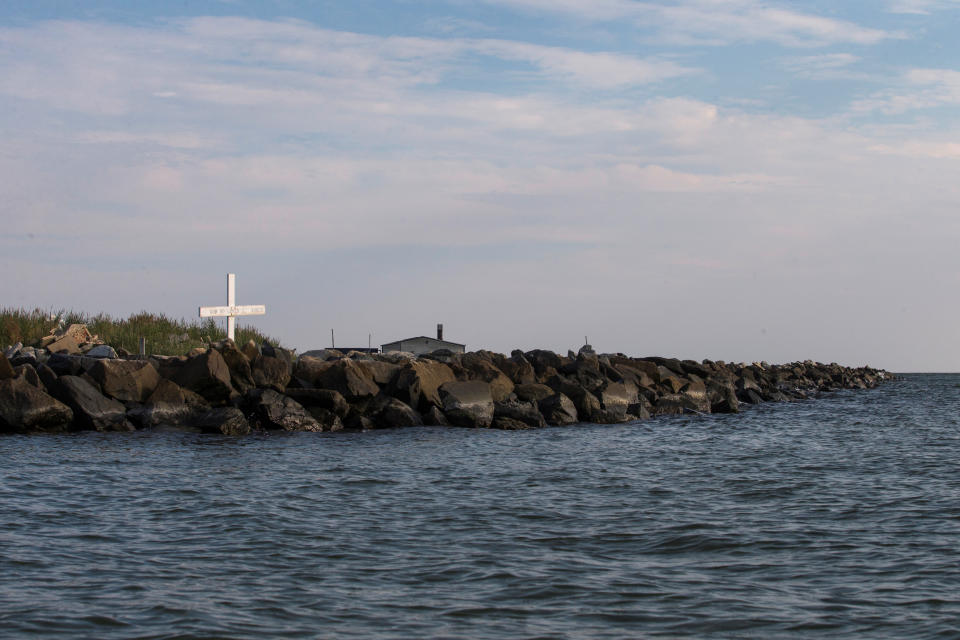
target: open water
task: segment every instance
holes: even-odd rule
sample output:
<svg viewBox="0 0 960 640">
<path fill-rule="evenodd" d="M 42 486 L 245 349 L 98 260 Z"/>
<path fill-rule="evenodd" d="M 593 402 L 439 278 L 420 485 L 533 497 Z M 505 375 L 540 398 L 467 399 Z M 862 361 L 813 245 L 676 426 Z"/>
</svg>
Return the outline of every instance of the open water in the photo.
<svg viewBox="0 0 960 640">
<path fill-rule="evenodd" d="M 0 637 L 99 638 L 628 638 L 645 637 L 810 638 L 960 638 L 960 375 L 912 375 L 872 391 L 841 392 L 808 402 L 764 405 L 734 416 L 675 417 L 617 426 L 588 425 L 523 432 L 425 428 L 352 434 L 293 434 L 233 438 L 165 433 L 0 437 Z"/>
</svg>

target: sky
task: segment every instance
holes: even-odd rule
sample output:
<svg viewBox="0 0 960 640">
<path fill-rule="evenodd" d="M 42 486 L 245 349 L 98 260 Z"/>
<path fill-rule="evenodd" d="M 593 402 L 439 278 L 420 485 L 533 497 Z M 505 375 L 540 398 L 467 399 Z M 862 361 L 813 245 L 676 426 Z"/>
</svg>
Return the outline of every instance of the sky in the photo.
<svg viewBox="0 0 960 640">
<path fill-rule="evenodd" d="M 814 360 L 903 371 L 960 371 L 960 38 L 960 0 L 351 0 L 6 1 L 0 5 L 0 306 L 130 314 L 143 310 L 192 319 L 201 305 L 226 305 L 226 273 L 237 273 L 237 304 L 266 304 L 267 315 L 241 319 L 301 351 L 329 346 L 333 328 L 338 346 L 374 345 L 445 329 L 445 338 L 477 350 L 578 349 L 586 336 L 597 351 L 738 362 Z"/>
</svg>

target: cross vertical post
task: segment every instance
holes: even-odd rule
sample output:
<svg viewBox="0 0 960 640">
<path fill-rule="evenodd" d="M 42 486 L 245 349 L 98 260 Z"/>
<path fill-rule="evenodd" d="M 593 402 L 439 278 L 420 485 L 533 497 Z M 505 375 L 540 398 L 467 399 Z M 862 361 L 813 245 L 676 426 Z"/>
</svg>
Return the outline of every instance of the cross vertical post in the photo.
<svg viewBox="0 0 960 640">
<path fill-rule="evenodd" d="M 235 296 L 235 274 L 229 273 L 227 277 L 228 279 L 228 306 L 232 308 L 236 305 Z M 235 316 L 231 314 L 227 318 L 227 336 L 230 340 L 234 340 L 235 336 Z"/>
</svg>

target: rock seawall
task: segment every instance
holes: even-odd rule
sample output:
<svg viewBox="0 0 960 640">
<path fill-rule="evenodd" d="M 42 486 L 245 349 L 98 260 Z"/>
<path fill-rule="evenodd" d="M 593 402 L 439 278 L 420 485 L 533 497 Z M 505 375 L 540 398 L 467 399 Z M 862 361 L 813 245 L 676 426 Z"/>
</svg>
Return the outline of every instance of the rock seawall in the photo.
<svg viewBox="0 0 960 640">
<path fill-rule="evenodd" d="M 655 357 L 633 358 L 618 354 L 595 354 L 589 348 L 563 356 L 546 350 L 513 351 L 510 356 L 484 351 L 458 354 L 442 351 L 419 357 L 401 353 L 374 355 L 326 350 L 297 358 L 294 353 L 267 344 L 238 346 L 227 340 L 185 357 L 154 356 L 144 359 L 118 358 L 111 349 L 100 350 L 104 357 L 58 353 L 17 345 L 0 356 L 0 433 L 67 432 L 84 430 L 127 431 L 138 429 L 170 429 L 240 435 L 256 430 L 313 431 L 361 430 L 429 425 L 516 430 L 581 423 L 618 424 L 664 414 L 738 412 L 743 405 L 801 400 L 839 389 L 868 389 L 893 378 L 888 372 L 867 367 L 853 368 L 807 361 L 782 365 L 740 364 Z"/>
</svg>

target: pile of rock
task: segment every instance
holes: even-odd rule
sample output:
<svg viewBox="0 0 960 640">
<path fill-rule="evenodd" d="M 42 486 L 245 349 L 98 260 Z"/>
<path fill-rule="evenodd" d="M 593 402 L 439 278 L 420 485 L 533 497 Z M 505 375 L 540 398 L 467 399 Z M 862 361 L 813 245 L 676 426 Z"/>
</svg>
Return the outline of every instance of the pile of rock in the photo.
<svg viewBox="0 0 960 640">
<path fill-rule="evenodd" d="M 89 355 L 93 357 L 117 357 L 117 352 L 96 335 L 92 335 L 85 324 L 72 324 L 66 327 L 56 327 L 46 336 L 40 340 L 36 347 L 25 347 L 19 343 L 8 348 L 6 354 L 8 358 L 13 354 L 22 353 L 39 358 L 52 353 L 61 353 L 75 355 Z"/>
<path fill-rule="evenodd" d="M 228 339 L 187 356 L 132 359 L 105 352 L 80 355 L 17 347 L 0 356 L 0 432 L 100 430 L 113 431 L 166 428 L 240 435 L 256 430 L 317 431 L 361 430 L 428 425 L 516 429 L 580 423 L 621 423 L 663 414 L 737 412 L 742 403 L 794 400 L 841 388 L 867 389 L 893 377 L 882 370 L 805 362 L 774 366 L 764 363 L 744 364 L 596 354 L 589 349 L 563 356 L 545 350 L 515 351 L 509 356 L 485 351 L 458 354 L 442 351 L 420 357 L 399 353 L 376 355 L 328 350 L 300 356 L 278 347 L 248 343 L 240 348 Z"/>
</svg>

